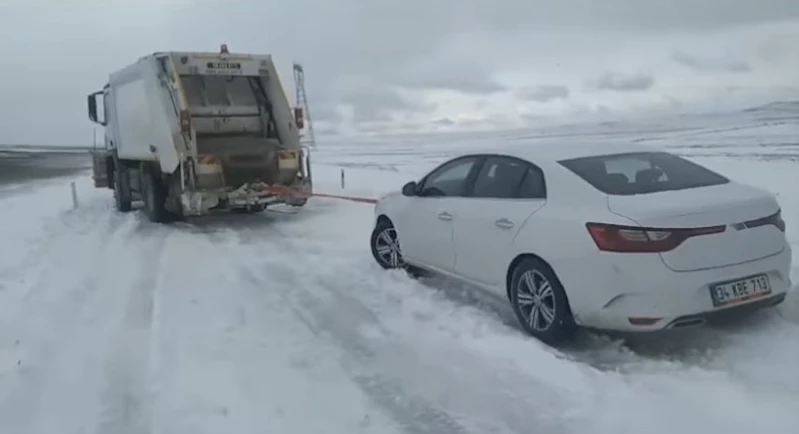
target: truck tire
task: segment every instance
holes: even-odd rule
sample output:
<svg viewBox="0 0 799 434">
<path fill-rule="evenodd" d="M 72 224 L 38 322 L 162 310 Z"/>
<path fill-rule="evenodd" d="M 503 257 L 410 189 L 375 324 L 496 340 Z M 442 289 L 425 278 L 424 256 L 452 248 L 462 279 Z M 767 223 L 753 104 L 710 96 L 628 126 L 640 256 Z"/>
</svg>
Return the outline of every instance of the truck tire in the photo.
<svg viewBox="0 0 799 434">
<path fill-rule="evenodd" d="M 125 167 L 117 162 L 113 171 L 113 189 L 116 209 L 121 212 L 129 212 L 132 208 L 132 196 L 130 187 L 128 174 Z"/>
<path fill-rule="evenodd" d="M 145 207 L 145 211 L 150 221 L 158 223 L 164 223 L 170 221 L 170 214 L 165 207 L 167 192 L 165 186 L 158 175 L 152 170 L 143 170 L 142 177 L 142 182 L 143 196 Z"/>
</svg>

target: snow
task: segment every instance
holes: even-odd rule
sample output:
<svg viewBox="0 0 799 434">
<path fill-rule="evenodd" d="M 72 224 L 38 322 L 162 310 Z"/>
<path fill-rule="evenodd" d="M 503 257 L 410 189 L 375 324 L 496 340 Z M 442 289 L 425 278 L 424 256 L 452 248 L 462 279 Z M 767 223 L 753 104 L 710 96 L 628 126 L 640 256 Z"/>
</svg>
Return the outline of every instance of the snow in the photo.
<svg viewBox="0 0 799 434">
<path fill-rule="evenodd" d="M 0 217 L 5 228 L 0 246 L 0 432 L 25 434 L 64 433 L 403 433 L 585 433 L 748 433 L 758 430 L 786 434 L 799 432 L 799 303 L 793 296 L 775 313 L 765 312 L 735 327 L 705 329 L 667 339 L 622 342 L 587 334 L 571 347 L 557 351 L 521 334 L 501 301 L 439 279 L 415 281 L 401 273 L 379 270 L 367 248 L 373 208 L 367 205 L 316 197 L 298 214 L 267 212 L 262 215 L 218 217 L 166 226 L 151 224 L 139 213 L 116 214 L 109 190 L 94 189 L 87 174 L 0 192 Z M 564 131 L 488 135 L 375 139 L 370 143 L 329 144 L 313 155 L 317 192 L 377 197 L 416 178 L 451 155 L 483 146 L 515 146 Z M 658 136 L 656 141 L 732 177 L 771 190 L 780 196 L 792 245 L 799 245 L 799 207 L 792 193 L 799 176 L 791 151 L 799 147 L 785 125 L 751 129 L 752 137 L 730 130 L 706 134 L 698 127 L 690 134 L 679 125 L 629 128 L 613 135 L 627 141 Z M 69 181 L 78 185 L 80 206 L 72 211 Z M 593 127 L 581 133 L 590 140 L 615 127 Z M 340 169 L 344 168 L 346 185 L 340 187 Z"/>
</svg>

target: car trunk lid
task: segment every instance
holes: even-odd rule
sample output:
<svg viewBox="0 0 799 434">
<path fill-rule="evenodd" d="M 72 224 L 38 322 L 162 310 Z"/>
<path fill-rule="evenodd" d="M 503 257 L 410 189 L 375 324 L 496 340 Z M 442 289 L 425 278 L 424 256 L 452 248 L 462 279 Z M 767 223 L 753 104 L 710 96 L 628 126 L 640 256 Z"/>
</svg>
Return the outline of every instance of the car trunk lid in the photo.
<svg viewBox="0 0 799 434">
<path fill-rule="evenodd" d="M 666 266 L 676 271 L 688 271 L 720 267 L 756 260 L 783 251 L 785 244 L 784 234 L 769 217 L 779 213 L 779 206 L 775 198 L 765 191 L 732 182 L 721 185 L 627 196 L 608 195 L 608 206 L 611 211 L 634 221 L 643 227 L 661 229 L 682 229 L 724 226 L 724 230 L 688 238 L 675 249 L 659 253 Z"/>
</svg>

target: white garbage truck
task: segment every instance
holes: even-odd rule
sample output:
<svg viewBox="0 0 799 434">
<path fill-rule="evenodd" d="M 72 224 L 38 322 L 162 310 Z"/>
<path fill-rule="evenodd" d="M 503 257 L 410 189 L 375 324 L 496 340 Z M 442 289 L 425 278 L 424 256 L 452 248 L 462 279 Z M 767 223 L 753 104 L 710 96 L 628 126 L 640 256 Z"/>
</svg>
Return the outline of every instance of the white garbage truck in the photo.
<svg viewBox="0 0 799 434">
<path fill-rule="evenodd" d="M 104 126 L 104 147 L 93 150 L 94 187 L 113 189 L 116 207 L 121 212 L 131 211 L 133 201 L 142 201 L 149 220 L 160 222 L 223 211 L 258 212 L 273 204 L 303 206 L 312 194 L 309 148 L 302 145 L 300 139 L 303 126 L 303 107 L 291 107 L 270 54 L 231 54 L 223 44 L 219 52 L 159 52 L 141 58 L 136 62 L 110 74 L 108 82 L 101 90 L 88 95 L 88 113 L 90 120 Z"/>
</svg>

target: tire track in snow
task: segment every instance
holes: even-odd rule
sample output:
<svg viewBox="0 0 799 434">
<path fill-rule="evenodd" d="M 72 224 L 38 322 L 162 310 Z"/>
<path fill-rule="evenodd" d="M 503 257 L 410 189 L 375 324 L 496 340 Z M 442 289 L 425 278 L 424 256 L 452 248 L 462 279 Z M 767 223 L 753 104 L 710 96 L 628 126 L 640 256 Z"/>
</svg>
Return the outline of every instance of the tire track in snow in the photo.
<svg viewBox="0 0 799 434">
<path fill-rule="evenodd" d="M 295 278 L 301 270 L 284 267 L 280 262 L 268 264 L 263 274 L 257 273 L 247 264 L 231 261 L 231 265 L 247 282 L 255 287 L 270 287 L 280 292 L 279 296 L 298 318 L 314 335 L 334 340 L 351 358 L 346 367 L 356 384 L 379 406 L 388 412 L 406 432 L 416 434 L 430 433 L 457 434 L 468 432 L 457 420 L 418 397 L 409 395 L 400 384 L 370 370 L 368 363 L 376 357 L 357 334 L 357 328 L 363 315 L 370 314 L 365 308 L 358 309 L 358 304 L 336 305 L 341 308 L 336 315 L 315 297 L 302 287 L 302 282 Z M 251 241 L 260 239 L 261 233 L 254 230 L 228 227 L 238 239 L 238 244 L 262 253 L 265 258 L 272 257 L 285 247 L 285 240 L 280 237 L 281 245 L 276 249 L 265 249 Z M 211 232 L 210 237 L 218 242 L 226 238 Z"/>
<path fill-rule="evenodd" d="M 59 212 L 57 203 L 48 206 L 53 206 L 52 214 L 47 213 L 39 219 L 35 214 L 38 209 L 30 210 L 32 219 L 40 221 L 42 229 L 39 233 L 34 229 L 34 235 L 23 240 L 12 240 L 20 243 L 16 246 L 19 257 L 7 264 L 0 262 L 0 282 L 6 281 L 9 286 L 19 282 L 20 272 L 27 269 L 37 267 L 42 257 L 48 255 L 48 248 L 52 241 L 68 233 L 73 234 L 77 232 L 86 234 L 97 229 L 104 218 L 92 222 L 95 226 L 86 221 L 81 221 L 79 218 L 104 211 L 108 214 L 113 212 L 110 205 L 105 201 L 99 201 L 94 198 L 84 200 L 78 210 L 68 209 L 66 202 L 61 207 L 67 210 Z M 28 218 L 28 213 L 17 214 L 13 209 L 18 208 L 26 209 L 31 206 L 31 198 L 42 194 L 41 201 L 48 201 L 52 192 L 52 187 L 62 185 L 66 194 L 66 185 L 75 178 L 71 177 L 49 184 L 22 184 L 25 190 L 32 191 L 16 192 L 7 199 L 10 203 L 11 218 Z M 0 195 L 0 214 L 4 212 L 3 205 L 8 206 Z M 19 230 L 12 221 L 9 231 Z M 23 234 L 32 228 L 23 226 Z"/>
<path fill-rule="evenodd" d="M 97 433 L 131 434 L 147 434 L 151 432 L 151 413 L 149 390 L 149 367 L 155 291 L 158 291 L 157 284 L 164 247 L 169 240 L 168 228 L 162 228 L 142 221 L 131 242 L 137 245 L 141 244 L 145 247 L 142 252 L 132 246 L 126 246 L 138 256 L 146 259 L 138 268 L 138 278 L 129 283 L 125 283 L 127 290 L 127 300 L 124 316 L 115 335 L 113 345 L 110 349 L 104 366 L 105 386 L 101 396 L 102 407 Z"/>
<path fill-rule="evenodd" d="M 474 358 L 474 354 L 450 342 L 442 342 L 446 347 L 414 348 L 404 339 L 394 339 L 372 306 L 368 306 L 350 291 L 335 282 L 324 282 L 317 273 L 310 273 L 299 264 L 287 262 L 291 258 L 305 258 L 310 265 L 315 258 L 313 241 L 302 237 L 304 222 L 274 221 L 258 229 L 234 229 L 242 244 L 261 253 L 255 255 L 263 259 L 263 271 L 255 272 L 252 266 L 238 265 L 241 273 L 248 276 L 252 284 L 263 286 L 265 282 L 281 281 L 280 288 L 292 288 L 283 292 L 282 297 L 313 332 L 332 339 L 349 354 L 348 368 L 352 377 L 371 398 L 392 414 L 410 432 L 518 432 L 527 428 L 533 420 L 538 428 L 564 433 L 569 431 L 561 422 L 547 415 L 556 414 L 564 404 L 559 396 L 545 393 L 542 389 L 550 386 L 525 377 L 511 367 L 505 366 L 489 369 Z M 425 371 L 426 365 L 419 358 L 422 350 L 441 361 L 431 372 L 403 377 L 413 365 Z M 342 270 L 343 278 L 360 286 L 364 284 L 361 270 L 357 272 L 361 277 L 353 276 L 353 269 Z M 533 402 L 521 395 L 521 390 L 536 390 L 542 393 Z M 364 326 L 378 333 L 377 340 L 362 334 Z M 439 374 L 445 375 L 441 382 L 433 379 Z M 471 396 L 454 396 L 459 390 Z M 460 379 L 453 372 L 461 371 L 464 378 Z M 289 235 L 296 227 L 300 233 Z M 532 408 L 538 409 L 537 414 L 529 413 Z M 529 343 L 520 339 L 519 346 Z M 493 412 L 484 407 L 490 403 Z M 267 237 L 266 244 L 257 243 Z"/>
<path fill-rule="evenodd" d="M 157 293 L 156 310 L 163 312 L 156 315 L 154 382 L 160 388 L 154 408 L 153 434 L 164 434 L 236 432 L 301 432 L 398 433 L 396 424 L 373 404 L 342 369 L 339 360 L 343 355 L 340 349 L 314 336 L 279 296 L 279 279 L 253 284 L 244 279 L 239 269 L 258 252 L 242 247 L 230 230 L 224 228 L 178 225 L 175 239 L 166 246 L 161 286 L 170 290 Z"/>
<path fill-rule="evenodd" d="M 45 219 L 45 227 L 40 236 L 36 237 L 35 244 L 31 246 L 19 246 L 28 249 L 19 252 L 22 260 L 5 269 L 5 264 L 0 264 L 0 282 L 5 282 L 5 286 L 12 287 L 19 284 L 26 285 L 25 278 L 32 275 L 20 274 L 26 270 L 41 267 L 42 258 L 48 256 L 52 248 L 52 244 L 66 235 L 72 236 L 77 235 L 87 235 L 103 228 L 104 224 L 109 224 L 110 220 L 102 216 L 97 220 L 86 219 L 89 215 L 96 219 L 95 213 L 99 215 L 101 211 L 107 211 L 108 206 L 97 202 L 92 202 L 77 210 L 66 211 Z"/>
<path fill-rule="evenodd" d="M 3 380 L 11 383 L 2 388 L 5 392 L 0 410 L 0 427 L 8 426 L 0 432 L 51 432 L 69 425 L 68 419 L 81 418 L 69 412 L 83 414 L 82 426 L 91 418 L 91 403 L 69 396 L 78 377 L 89 381 L 95 349 L 81 347 L 88 331 L 89 336 L 102 337 L 103 329 L 92 330 L 94 322 L 101 321 L 107 307 L 101 301 L 110 296 L 101 289 L 101 277 L 94 273 L 94 267 L 108 251 L 128 236 L 132 221 L 109 215 L 98 218 L 90 209 L 64 216 L 64 220 L 50 229 L 59 235 L 50 240 L 36 267 L 28 270 L 27 285 L 16 288 L 18 298 L 14 304 L 14 314 L 3 319 L 9 323 L 3 329 L 4 338 L 14 329 L 23 337 L 16 337 L 19 366 Z M 91 237 L 83 237 L 90 226 L 94 229 Z M 44 418 L 41 411 L 50 413 Z M 92 384 L 84 384 L 88 390 Z M 49 412 L 54 408 L 58 409 L 55 413 Z"/>
</svg>

